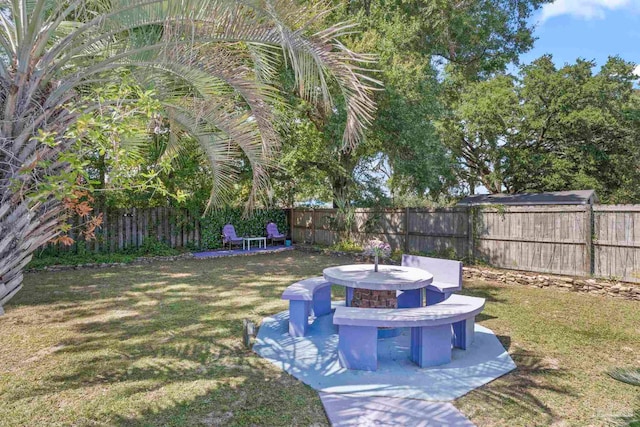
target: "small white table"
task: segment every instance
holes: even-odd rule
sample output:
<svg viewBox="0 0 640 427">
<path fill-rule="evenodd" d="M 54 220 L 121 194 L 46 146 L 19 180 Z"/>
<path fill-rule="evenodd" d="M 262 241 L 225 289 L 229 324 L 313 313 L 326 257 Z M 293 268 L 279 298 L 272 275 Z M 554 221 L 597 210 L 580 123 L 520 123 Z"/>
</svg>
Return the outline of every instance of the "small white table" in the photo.
<svg viewBox="0 0 640 427">
<path fill-rule="evenodd" d="M 250 251 L 251 247 L 251 242 L 253 241 L 257 241 L 258 243 L 258 248 L 266 248 L 266 237 L 243 237 L 243 250 L 247 250 Z"/>
</svg>

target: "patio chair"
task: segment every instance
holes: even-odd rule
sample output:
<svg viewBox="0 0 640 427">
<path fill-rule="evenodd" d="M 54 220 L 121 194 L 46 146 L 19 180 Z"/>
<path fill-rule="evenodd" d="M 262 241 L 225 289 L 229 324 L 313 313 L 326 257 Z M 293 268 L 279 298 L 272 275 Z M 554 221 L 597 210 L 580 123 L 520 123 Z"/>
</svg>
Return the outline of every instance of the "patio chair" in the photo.
<svg viewBox="0 0 640 427">
<path fill-rule="evenodd" d="M 223 249 L 227 244 L 229 247 L 229 249 L 232 249 L 232 245 L 243 245 L 243 238 L 237 236 L 234 226 L 231 224 L 226 224 L 222 229 L 222 237 Z"/>
<path fill-rule="evenodd" d="M 284 243 L 286 239 L 285 235 L 280 233 L 278 229 L 276 224 L 273 222 L 271 222 L 266 225 L 267 236 L 267 240 L 271 240 L 272 244 L 273 244 L 278 241 L 282 241 Z"/>
</svg>

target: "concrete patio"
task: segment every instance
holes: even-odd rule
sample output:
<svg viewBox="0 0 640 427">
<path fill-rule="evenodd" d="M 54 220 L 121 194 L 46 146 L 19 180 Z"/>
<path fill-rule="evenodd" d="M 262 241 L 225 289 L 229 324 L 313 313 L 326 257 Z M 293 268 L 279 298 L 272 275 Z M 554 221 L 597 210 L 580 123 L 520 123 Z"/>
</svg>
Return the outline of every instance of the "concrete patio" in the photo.
<svg viewBox="0 0 640 427">
<path fill-rule="evenodd" d="M 367 415 L 379 420 L 389 416 L 397 421 L 399 416 L 407 418 L 403 425 L 434 425 L 465 426 L 472 425 L 449 402 L 515 369 L 516 365 L 492 331 L 479 325 L 475 327 L 475 341 L 467 351 L 453 349 L 451 364 L 421 369 L 409 360 L 410 331 L 405 330 L 397 337 L 380 340 L 378 346 L 378 371 L 362 371 L 348 370 L 340 366 L 337 356 L 338 334 L 332 320 L 333 314 L 315 318 L 305 337 L 291 337 L 288 332 L 288 310 L 263 319 L 254 347 L 255 352 L 283 370 L 319 391 L 331 422 L 335 425 L 367 425 L 354 422 L 347 407 L 359 407 L 358 417 L 366 417 L 359 420 L 365 423 Z M 407 404 L 411 407 L 424 406 L 423 411 L 407 411 Z M 387 415 L 375 414 L 383 404 Z M 343 303 L 333 303 L 333 309 Z M 437 417 L 446 421 L 436 422 Z"/>
</svg>

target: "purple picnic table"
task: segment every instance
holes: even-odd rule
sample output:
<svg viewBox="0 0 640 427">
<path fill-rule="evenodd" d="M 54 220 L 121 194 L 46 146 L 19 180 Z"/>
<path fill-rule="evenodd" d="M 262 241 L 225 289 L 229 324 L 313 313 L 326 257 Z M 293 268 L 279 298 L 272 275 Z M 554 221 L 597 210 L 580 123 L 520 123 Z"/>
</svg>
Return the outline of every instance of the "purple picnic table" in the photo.
<svg viewBox="0 0 640 427">
<path fill-rule="evenodd" d="M 451 362 L 451 346 L 466 349 L 474 337 L 474 318 L 484 307 L 484 299 L 457 295 L 425 306 L 422 288 L 426 290 L 433 283 L 433 275 L 424 269 L 406 266 L 382 266 L 375 272 L 373 265 L 359 264 L 326 268 L 323 272 L 325 282 L 346 286 L 346 307 L 337 309 L 332 322 L 339 327 L 338 357 L 342 366 L 351 369 L 375 371 L 377 367 L 377 339 L 398 336 L 400 328 L 411 327 L 411 340 L 410 359 L 421 367 L 435 366 Z"/>
</svg>

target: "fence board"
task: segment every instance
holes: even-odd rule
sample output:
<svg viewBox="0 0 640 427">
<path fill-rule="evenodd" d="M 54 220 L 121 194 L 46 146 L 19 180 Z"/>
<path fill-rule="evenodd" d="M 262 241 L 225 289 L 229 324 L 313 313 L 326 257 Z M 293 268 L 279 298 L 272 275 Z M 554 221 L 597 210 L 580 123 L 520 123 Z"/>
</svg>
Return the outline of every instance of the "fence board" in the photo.
<svg viewBox="0 0 640 427">
<path fill-rule="evenodd" d="M 96 206 L 93 212 L 95 216 L 102 214 L 103 222 L 95 231 L 96 239 L 84 241 L 81 233 L 85 220 L 78 217 L 73 217 L 69 219 L 72 229 L 69 234 L 77 242 L 70 247 L 58 244 L 51 243 L 47 245 L 48 249 L 59 253 L 76 250 L 78 242 L 83 242 L 87 250 L 104 253 L 120 251 L 126 249 L 140 247 L 151 237 L 174 247 L 194 246 L 199 247 L 201 243 L 200 218 L 190 212 L 161 207 L 151 208 L 118 209 Z"/>
<path fill-rule="evenodd" d="M 497 267 L 549 273 L 576 275 L 588 275 L 590 271 L 590 264 L 585 262 L 590 255 L 586 238 L 589 232 L 586 226 L 586 213 L 589 207 L 548 207 L 509 208 L 504 210 L 488 209 L 479 210 L 477 214 L 477 237 L 475 241 L 475 256 Z"/>
<path fill-rule="evenodd" d="M 609 205 L 605 206 L 594 206 L 593 212 L 594 218 L 593 242 L 594 258 L 594 275 L 598 277 L 614 278 L 630 282 L 640 282 L 640 205 Z"/>
</svg>

